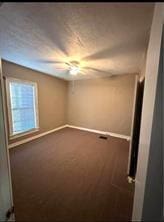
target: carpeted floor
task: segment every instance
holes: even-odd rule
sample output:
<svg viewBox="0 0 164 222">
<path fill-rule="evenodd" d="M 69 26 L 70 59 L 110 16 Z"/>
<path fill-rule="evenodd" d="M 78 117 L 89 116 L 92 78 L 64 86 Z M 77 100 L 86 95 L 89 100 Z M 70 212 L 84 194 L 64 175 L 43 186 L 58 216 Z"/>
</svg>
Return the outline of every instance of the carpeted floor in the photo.
<svg viewBox="0 0 164 222">
<path fill-rule="evenodd" d="M 66 128 L 10 150 L 11 168 L 13 187 L 14 204 L 16 215 L 16 221 L 64 221 L 79 222 L 128 221 L 131 219 L 133 201 L 134 185 L 127 183 L 126 175 L 128 155 L 128 149 L 129 145 L 126 140 L 110 137 L 106 140 L 100 139 L 98 134 L 68 128 Z"/>
</svg>

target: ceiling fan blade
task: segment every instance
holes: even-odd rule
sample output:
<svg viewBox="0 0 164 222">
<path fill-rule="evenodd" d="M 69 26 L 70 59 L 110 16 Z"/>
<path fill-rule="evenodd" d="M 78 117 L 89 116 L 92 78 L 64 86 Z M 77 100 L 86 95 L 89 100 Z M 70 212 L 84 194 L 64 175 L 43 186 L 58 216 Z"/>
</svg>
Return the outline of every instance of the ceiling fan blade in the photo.
<svg viewBox="0 0 164 222">
<path fill-rule="evenodd" d="M 106 59 L 110 57 L 111 57 L 112 53 L 112 51 L 113 53 L 115 49 L 113 48 L 114 49 L 109 48 L 105 48 L 105 49 L 100 50 L 96 52 L 82 58 L 82 60 L 89 61 L 93 60 Z"/>
<path fill-rule="evenodd" d="M 80 70 L 80 72 L 79 73 L 83 75 L 87 75 L 85 72 Z"/>
<path fill-rule="evenodd" d="M 38 62 L 50 64 L 64 64 L 69 65 L 69 63 L 61 61 L 49 60 L 37 60 Z"/>
<path fill-rule="evenodd" d="M 67 70 L 66 70 L 65 74 L 68 75 L 70 75 L 69 69 Z"/>
<path fill-rule="evenodd" d="M 58 75 L 63 76 L 67 76 L 68 74 L 68 70 L 66 69 L 63 70 L 58 73 Z"/>
<path fill-rule="evenodd" d="M 98 72 L 107 74 L 111 74 L 111 72 L 110 71 L 106 71 L 99 69 L 91 67 L 84 67 L 82 68 L 86 69 Z"/>
<path fill-rule="evenodd" d="M 65 70 L 67 69 L 63 67 L 62 69 L 62 67 L 58 68 L 60 67 L 55 67 L 56 70 Z"/>
</svg>

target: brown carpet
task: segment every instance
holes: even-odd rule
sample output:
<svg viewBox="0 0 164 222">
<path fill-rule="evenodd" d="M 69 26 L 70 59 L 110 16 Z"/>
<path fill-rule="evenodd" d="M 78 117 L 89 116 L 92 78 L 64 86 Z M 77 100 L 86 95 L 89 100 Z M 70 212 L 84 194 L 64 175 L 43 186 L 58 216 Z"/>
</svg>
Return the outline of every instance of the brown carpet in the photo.
<svg viewBox="0 0 164 222">
<path fill-rule="evenodd" d="M 106 140 L 100 139 L 98 134 L 67 128 L 61 130 L 15 148 L 10 150 L 11 166 L 14 202 L 17 221 L 72 221 L 81 222 L 126 221 L 131 219 L 133 200 L 134 185 L 127 183 L 126 175 L 128 155 L 128 148 L 129 144 L 126 140 L 110 137 Z"/>
</svg>

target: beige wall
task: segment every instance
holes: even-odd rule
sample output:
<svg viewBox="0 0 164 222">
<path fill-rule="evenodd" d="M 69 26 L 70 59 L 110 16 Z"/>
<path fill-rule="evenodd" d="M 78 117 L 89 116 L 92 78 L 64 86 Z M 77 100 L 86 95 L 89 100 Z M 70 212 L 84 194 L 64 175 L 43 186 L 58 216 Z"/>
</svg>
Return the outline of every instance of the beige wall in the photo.
<svg viewBox="0 0 164 222">
<path fill-rule="evenodd" d="M 68 124 L 77 126 L 99 130 L 107 131 L 120 134 L 126 135 L 130 135 L 132 117 L 133 99 L 134 95 L 135 75 L 124 75 L 115 77 L 101 78 L 89 80 L 82 80 L 74 81 L 74 91 L 73 88 L 73 83 L 69 82 L 68 101 Z"/>
<path fill-rule="evenodd" d="M 12 77 L 32 81 L 38 83 L 39 121 L 40 125 L 40 131 L 8 141 L 10 143 L 15 142 L 50 130 L 65 124 L 68 124 L 82 127 L 112 132 L 129 136 L 131 127 L 135 79 L 135 75 L 126 75 L 122 76 L 101 78 L 86 80 L 80 80 L 74 81 L 74 91 L 73 93 L 72 82 L 67 82 L 63 80 L 26 68 L 3 60 L 2 63 L 3 75 L 7 77 Z"/>
<path fill-rule="evenodd" d="M 40 130 L 36 133 L 35 134 L 36 135 L 55 128 L 65 124 L 67 123 L 66 117 L 67 107 L 67 88 L 68 82 L 65 81 L 58 78 L 53 77 L 49 75 L 46 75 L 36 71 L 2 60 L 2 71 L 4 76 L 8 77 L 12 77 L 35 82 L 38 84 L 38 96 L 39 116 Z M 34 134 L 30 134 L 28 135 L 27 135 L 11 141 L 9 143 L 18 141 L 28 137 L 30 137 Z"/>
</svg>

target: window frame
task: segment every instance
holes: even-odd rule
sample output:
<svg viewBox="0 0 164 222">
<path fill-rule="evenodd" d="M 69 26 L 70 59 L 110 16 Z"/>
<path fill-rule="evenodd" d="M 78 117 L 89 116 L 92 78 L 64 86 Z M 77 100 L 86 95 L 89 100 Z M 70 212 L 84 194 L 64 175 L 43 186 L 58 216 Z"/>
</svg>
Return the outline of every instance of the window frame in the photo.
<svg viewBox="0 0 164 222">
<path fill-rule="evenodd" d="M 14 78 L 10 77 L 6 77 L 6 93 L 7 101 L 8 119 L 8 124 L 9 138 L 12 139 L 14 139 L 23 136 L 39 131 L 39 119 L 38 102 L 38 84 L 35 82 L 30 81 L 21 79 Z M 35 122 L 36 127 L 32 129 L 23 132 L 17 133 L 13 133 L 12 114 L 11 106 L 10 91 L 10 84 L 11 82 L 22 83 L 22 84 L 26 84 L 34 86 L 34 94 L 35 96 L 34 101 L 35 99 L 34 104 Z"/>
</svg>

